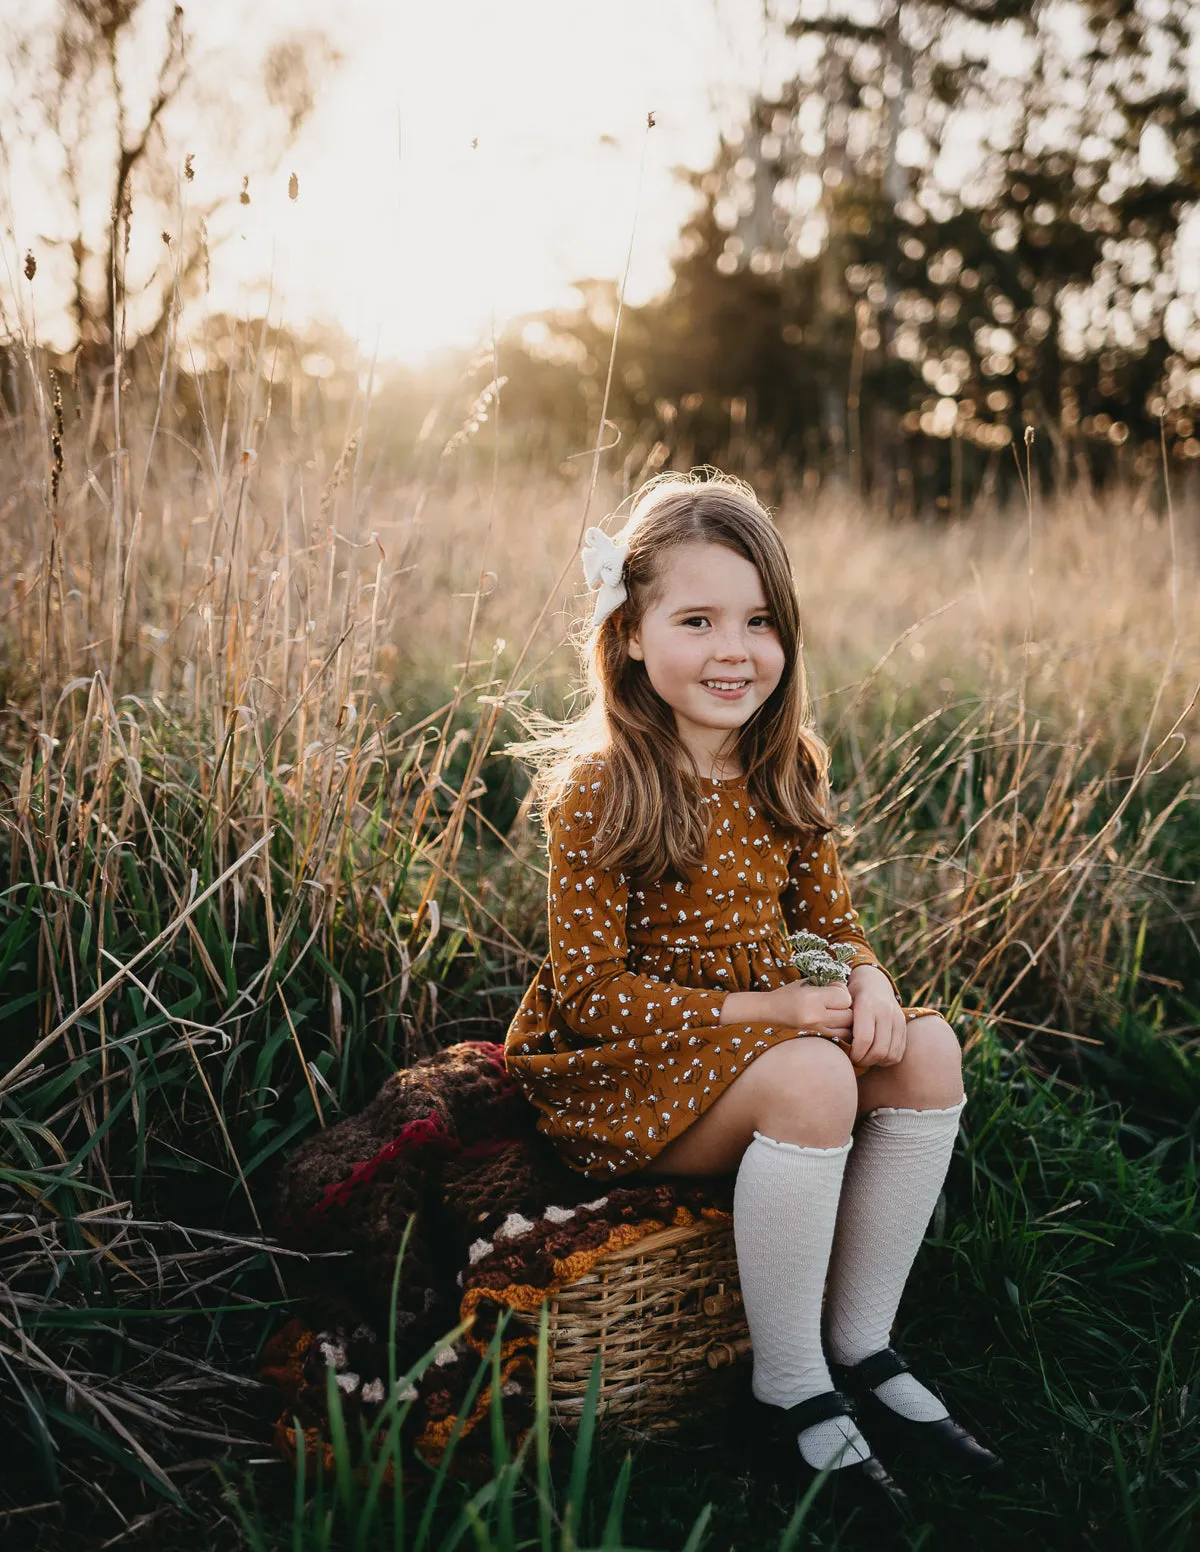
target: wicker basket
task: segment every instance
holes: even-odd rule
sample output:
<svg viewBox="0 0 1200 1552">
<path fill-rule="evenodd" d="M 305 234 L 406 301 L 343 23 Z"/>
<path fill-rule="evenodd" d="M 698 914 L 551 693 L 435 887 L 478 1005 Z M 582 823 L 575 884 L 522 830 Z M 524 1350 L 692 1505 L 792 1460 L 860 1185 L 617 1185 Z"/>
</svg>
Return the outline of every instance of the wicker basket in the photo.
<svg viewBox="0 0 1200 1552">
<path fill-rule="evenodd" d="M 549 1301 L 549 1399 L 552 1419 L 572 1429 L 578 1424 L 595 1355 L 603 1357 L 597 1415 L 643 1433 L 667 1433 L 678 1426 L 680 1417 L 720 1405 L 741 1378 L 751 1347 L 739 1289 L 732 1226 L 704 1220 L 689 1226 L 666 1228 L 599 1259 L 590 1272 L 560 1289 Z M 536 1333 L 538 1315 L 522 1314 L 516 1317 Z"/>
</svg>

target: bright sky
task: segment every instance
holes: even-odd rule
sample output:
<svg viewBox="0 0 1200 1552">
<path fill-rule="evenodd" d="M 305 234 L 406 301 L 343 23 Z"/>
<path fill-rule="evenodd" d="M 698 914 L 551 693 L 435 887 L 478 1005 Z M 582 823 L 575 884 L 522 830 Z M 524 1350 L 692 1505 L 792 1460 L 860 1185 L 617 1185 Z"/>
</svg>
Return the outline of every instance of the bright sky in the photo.
<svg viewBox="0 0 1200 1552">
<path fill-rule="evenodd" d="M 722 121 L 733 122 L 757 85 L 784 77 L 789 45 L 764 46 L 763 0 L 610 0 L 601 8 L 573 0 L 321 0 L 206 0 L 184 7 L 199 70 L 206 58 L 219 93 L 231 72 L 211 63 L 220 50 L 243 65 L 291 28 L 323 27 L 346 58 L 324 83 L 314 114 L 271 186 L 252 179 L 250 206 L 235 204 L 225 219 L 233 235 L 212 254 L 210 308 L 260 312 L 266 277 L 273 275 L 273 316 L 297 326 L 310 318 L 333 317 L 369 351 L 417 362 L 440 346 L 476 343 L 514 314 L 575 301 L 572 278 L 622 275 L 636 206 L 637 228 L 627 297 L 640 303 L 669 283 L 669 245 L 696 199 L 670 174 L 672 165 L 708 166 Z M 47 242 L 43 166 L 10 138 L 4 241 L 10 279 L 29 246 L 41 254 L 38 334 L 58 343 L 48 303 L 52 277 L 66 288 L 68 257 Z M 196 179 L 187 192 L 195 200 L 240 184 L 241 167 L 222 161 L 210 116 L 195 136 Z M 25 0 L 0 0 L 0 20 L 28 21 Z M 299 176 L 299 200 L 287 199 L 288 175 Z M 107 198 L 107 177 L 93 179 L 96 201 Z M 159 244 L 159 231 L 137 234 L 134 239 Z M 646 112 L 654 111 L 657 126 L 646 135 Z"/>
<path fill-rule="evenodd" d="M 602 8 L 572 0 L 290 0 L 208 0 L 185 7 L 197 77 L 208 84 L 213 101 L 184 134 L 197 163 L 191 199 L 234 192 L 253 158 L 261 93 L 238 97 L 237 72 L 252 71 L 266 46 L 292 30 L 322 27 L 346 58 L 322 85 L 314 115 L 273 180 L 253 179 L 248 207 L 234 201 L 220 220 L 230 235 L 213 250 L 208 308 L 260 316 L 271 278 L 272 317 L 296 327 L 319 317 L 334 319 L 369 352 L 417 363 L 440 347 L 478 343 L 515 314 L 575 302 L 572 279 L 621 276 L 638 212 L 627 299 L 639 304 L 668 285 L 670 245 L 696 199 L 672 174 L 673 165 L 709 166 L 722 124 L 735 125 L 754 91 L 774 92 L 795 73 L 797 46 L 763 21 L 774 0 L 608 0 Z M 67 296 L 69 253 L 51 241 L 44 192 L 58 149 L 52 144 L 30 147 L 0 125 L 8 162 L 0 170 L 4 290 L 16 282 L 26 319 L 36 302 L 38 336 L 66 346 L 70 334 L 49 303 Z M 95 230 L 107 221 L 109 173 L 99 168 L 86 182 Z M 156 64 L 169 0 L 143 0 L 153 46 L 143 68 Z M 943 155 L 945 182 L 966 174 L 971 149 L 965 131 Z M 0 0 L 0 23 L 29 26 L 29 0 Z M 137 221 L 133 240 L 160 257 L 159 220 Z M 18 273 L 27 247 L 39 254 L 38 284 L 28 288 Z M 299 199 L 286 197 L 291 172 L 299 178 Z M 49 0 L 33 0 L 48 18 L 55 14 Z"/>
<path fill-rule="evenodd" d="M 642 301 L 669 282 L 668 245 L 695 200 L 670 174 L 672 163 L 706 166 L 715 148 L 721 107 L 736 102 L 759 78 L 762 53 L 761 0 L 608 0 L 602 8 L 570 0 L 345 1 L 337 11 L 337 40 L 347 57 L 288 164 L 300 178 L 300 199 L 289 206 L 281 178 L 273 202 L 254 205 L 239 266 L 245 278 L 270 266 L 270 242 L 290 315 L 332 314 L 370 350 L 378 330 L 382 354 L 414 359 L 441 345 L 471 343 L 515 313 L 572 302 L 571 278 L 621 275 L 629 243 L 643 146 L 646 158 L 628 295 Z M 645 134 L 647 111 L 655 111 L 656 128 Z"/>
</svg>

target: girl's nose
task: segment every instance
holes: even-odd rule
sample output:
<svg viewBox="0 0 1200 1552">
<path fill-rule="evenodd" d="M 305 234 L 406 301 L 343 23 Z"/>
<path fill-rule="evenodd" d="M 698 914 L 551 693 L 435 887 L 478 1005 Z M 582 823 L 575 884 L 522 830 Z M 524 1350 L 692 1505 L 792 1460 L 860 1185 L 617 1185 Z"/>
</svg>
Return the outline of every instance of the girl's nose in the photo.
<svg viewBox="0 0 1200 1552">
<path fill-rule="evenodd" d="M 749 656 L 742 632 L 736 628 L 731 628 L 722 634 L 717 643 L 716 656 L 722 660 L 743 661 Z"/>
</svg>

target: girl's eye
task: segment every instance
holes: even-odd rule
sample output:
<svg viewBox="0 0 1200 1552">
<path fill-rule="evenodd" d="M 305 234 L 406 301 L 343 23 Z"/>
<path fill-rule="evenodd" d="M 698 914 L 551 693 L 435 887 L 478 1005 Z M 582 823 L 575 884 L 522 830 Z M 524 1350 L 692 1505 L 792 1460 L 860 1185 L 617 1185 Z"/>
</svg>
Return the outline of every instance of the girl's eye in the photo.
<svg viewBox="0 0 1200 1552">
<path fill-rule="evenodd" d="M 688 617 L 681 623 L 687 625 L 702 625 L 708 623 L 707 617 L 700 615 Z"/>
<path fill-rule="evenodd" d="M 763 614 L 752 617 L 751 623 L 769 628 L 772 628 L 774 623 L 773 618 L 769 615 Z"/>
</svg>

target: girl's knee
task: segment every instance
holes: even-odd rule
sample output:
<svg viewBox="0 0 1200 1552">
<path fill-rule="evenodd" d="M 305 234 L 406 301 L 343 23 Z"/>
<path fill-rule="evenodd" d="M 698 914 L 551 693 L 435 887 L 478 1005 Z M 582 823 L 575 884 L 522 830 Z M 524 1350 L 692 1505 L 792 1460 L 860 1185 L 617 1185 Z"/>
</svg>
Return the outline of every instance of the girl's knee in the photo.
<svg viewBox="0 0 1200 1552">
<path fill-rule="evenodd" d="M 857 1085 L 850 1059 L 836 1043 L 823 1037 L 801 1036 L 780 1043 L 758 1058 L 746 1074 L 758 1068 L 760 1130 L 777 1139 L 815 1147 L 837 1147 L 849 1139 L 857 1108 Z"/>
<path fill-rule="evenodd" d="M 956 1033 L 944 1019 L 930 1015 L 914 1019 L 908 1026 L 904 1057 L 893 1070 L 905 1094 L 905 1102 L 917 1108 L 949 1107 L 959 1102 L 963 1094 L 961 1047 Z"/>
</svg>

